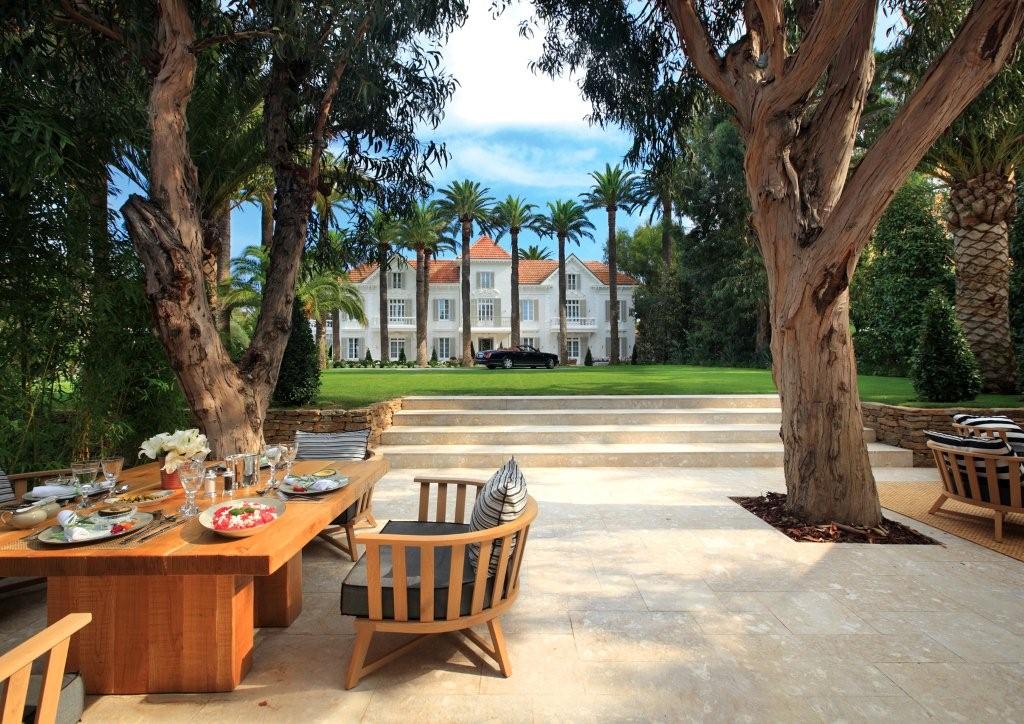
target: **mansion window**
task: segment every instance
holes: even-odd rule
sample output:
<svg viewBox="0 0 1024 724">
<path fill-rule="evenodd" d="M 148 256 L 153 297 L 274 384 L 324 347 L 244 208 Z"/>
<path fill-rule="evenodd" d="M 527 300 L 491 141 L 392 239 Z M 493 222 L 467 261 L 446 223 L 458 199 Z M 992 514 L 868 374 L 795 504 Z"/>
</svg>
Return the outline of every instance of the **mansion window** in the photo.
<svg viewBox="0 0 1024 724">
<path fill-rule="evenodd" d="M 480 321 L 494 321 L 494 304 L 493 300 L 477 300 L 477 319 Z"/>
<path fill-rule="evenodd" d="M 520 317 L 522 321 L 536 321 L 537 317 L 537 300 L 531 299 L 520 300 Z"/>
<path fill-rule="evenodd" d="M 574 273 L 570 273 L 566 275 L 566 286 L 567 290 L 574 291 L 579 290 L 579 283 L 580 285 L 579 275 Z"/>
<path fill-rule="evenodd" d="M 620 323 L 627 318 L 627 304 L 626 300 L 618 300 L 619 312 L 619 319 Z M 610 321 L 611 317 L 610 311 L 610 300 L 605 300 L 605 314 L 606 320 Z"/>
<path fill-rule="evenodd" d="M 406 299 L 388 299 L 388 312 L 389 320 L 401 319 L 406 317 Z"/>
<path fill-rule="evenodd" d="M 578 359 L 580 358 L 580 337 L 569 337 L 566 340 L 568 357 Z"/>
<path fill-rule="evenodd" d="M 628 356 L 628 350 L 626 337 L 620 336 L 618 340 L 618 355 L 621 360 Z M 613 343 L 611 337 L 605 337 L 605 344 L 606 354 L 610 357 L 613 347 Z"/>
<path fill-rule="evenodd" d="M 486 271 L 477 272 L 477 287 L 483 289 L 490 289 L 494 288 L 494 272 Z"/>
<path fill-rule="evenodd" d="M 448 337 L 435 338 L 434 348 L 440 361 L 448 360 L 452 356 L 451 351 L 452 339 Z"/>
<path fill-rule="evenodd" d="M 391 287 L 394 289 L 404 289 L 404 273 L 400 271 L 396 272 L 391 272 Z"/>
<path fill-rule="evenodd" d="M 350 360 L 360 359 L 360 338 L 348 338 L 346 341 L 346 358 Z"/>
<path fill-rule="evenodd" d="M 566 300 L 566 318 L 572 320 L 578 320 L 581 316 L 581 309 L 580 300 L 576 299 Z"/>
<path fill-rule="evenodd" d="M 533 337 L 521 337 L 521 344 L 532 347 L 539 350 L 537 343 L 537 338 Z"/>
<path fill-rule="evenodd" d="M 398 360 L 405 350 L 405 344 L 406 340 L 403 338 L 390 338 L 389 343 L 389 347 L 390 359 L 393 361 Z"/>
<path fill-rule="evenodd" d="M 435 318 L 440 321 L 449 321 L 453 319 L 453 300 L 449 299 L 435 299 Z"/>
</svg>

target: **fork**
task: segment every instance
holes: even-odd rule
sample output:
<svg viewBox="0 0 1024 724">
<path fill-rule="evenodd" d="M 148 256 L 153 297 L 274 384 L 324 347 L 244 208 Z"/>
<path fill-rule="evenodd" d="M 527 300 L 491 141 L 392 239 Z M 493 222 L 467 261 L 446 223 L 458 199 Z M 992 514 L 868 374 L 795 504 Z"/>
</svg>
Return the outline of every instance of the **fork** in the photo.
<svg viewBox="0 0 1024 724">
<path fill-rule="evenodd" d="M 124 545 L 135 540 L 138 536 L 142 535 L 145 531 L 150 531 L 164 522 L 165 518 L 162 511 L 158 511 L 154 513 L 153 520 L 149 523 L 142 527 L 121 537 L 119 541 L 119 545 Z"/>
</svg>

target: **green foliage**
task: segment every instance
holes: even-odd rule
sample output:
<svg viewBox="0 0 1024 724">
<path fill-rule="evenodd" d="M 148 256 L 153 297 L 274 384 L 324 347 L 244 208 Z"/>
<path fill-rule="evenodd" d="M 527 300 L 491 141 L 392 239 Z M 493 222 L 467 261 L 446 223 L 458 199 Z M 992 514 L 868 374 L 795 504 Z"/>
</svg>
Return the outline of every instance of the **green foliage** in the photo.
<svg viewBox="0 0 1024 724">
<path fill-rule="evenodd" d="M 939 288 L 950 297 L 953 289 L 952 242 L 936 214 L 937 203 L 935 188 L 923 176 L 913 176 L 898 193 L 880 221 L 872 241 L 861 260 L 851 288 L 851 319 L 854 326 L 854 339 L 859 369 L 869 374 L 907 376 L 919 340 L 919 332 L 929 291 Z"/>
<path fill-rule="evenodd" d="M 537 245 L 530 245 L 524 249 L 520 250 L 520 258 L 524 260 L 547 260 L 551 258 L 551 249 L 543 248 Z"/>
<path fill-rule="evenodd" d="M 590 349 L 588 345 L 584 359 L 584 366 L 590 367 L 594 365 L 594 360 Z"/>
<path fill-rule="evenodd" d="M 277 403 L 294 406 L 311 404 L 317 399 L 320 388 L 320 373 L 317 347 L 301 304 L 297 296 L 293 304 L 292 327 L 284 353 L 273 398 Z"/>
<path fill-rule="evenodd" d="M 638 350 L 636 344 L 634 344 L 631 355 L 631 364 L 635 365 L 639 363 L 639 359 Z"/>
<path fill-rule="evenodd" d="M 408 360 L 405 351 L 404 346 L 400 348 L 398 359 L 397 362 L 401 365 L 406 364 Z"/>
<path fill-rule="evenodd" d="M 439 362 L 439 360 L 436 347 L 433 347 L 430 359 L 431 364 L 435 364 Z"/>
<path fill-rule="evenodd" d="M 364 362 L 368 365 L 372 365 L 374 360 L 373 359 L 371 352 L 369 348 L 367 348 L 366 353 L 364 357 Z"/>
<path fill-rule="evenodd" d="M 929 294 L 925 306 L 918 347 L 912 362 L 912 381 L 915 390 L 922 399 L 928 401 L 954 402 L 974 399 L 981 389 L 981 378 L 979 368 L 961 327 L 957 320 L 952 306 L 941 291 L 935 290 Z"/>
</svg>

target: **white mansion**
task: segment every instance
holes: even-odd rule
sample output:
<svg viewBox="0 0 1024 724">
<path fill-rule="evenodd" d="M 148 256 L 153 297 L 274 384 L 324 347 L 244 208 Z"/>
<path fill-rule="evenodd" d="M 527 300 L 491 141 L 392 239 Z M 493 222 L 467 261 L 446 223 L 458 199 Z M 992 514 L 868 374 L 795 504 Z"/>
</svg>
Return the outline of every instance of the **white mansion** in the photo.
<svg viewBox="0 0 1024 724">
<path fill-rule="evenodd" d="M 511 254 L 488 236 L 481 236 L 470 248 L 471 280 L 472 345 L 478 351 L 510 345 Z M 595 359 L 607 358 L 611 347 L 609 309 L 609 270 L 604 263 L 583 261 L 571 254 L 566 261 L 567 285 L 568 355 L 582 364 L 588 347 Z M 521 341 L 543 351 L 558 353 L 558 264 L 551 260 L 519 260 Z M 441 259 L 430 262 L 428 344 L 441 360 L 461 356 L 461 320 L 460 259 Z M 380 360 L 379 269 L 375 262 L 355 268 L 349 275 L 361 292 L 368 320 L 366 328 L 343 315 L 338 336 L 329 327 L 327 339 L 340 339 L 340 359 L 361 360 L 369 349 L 374 360 Z M 415 357 L 415 260 L 400 259 L 388 269 L 388 355 L 395 361 L 403 349 L 410 360 Z M 620 272 L 618 276 L 620 355 L 628 359 L 636 339 L 635 321 L 632 314 L 635 279 Z"/>
</svg>

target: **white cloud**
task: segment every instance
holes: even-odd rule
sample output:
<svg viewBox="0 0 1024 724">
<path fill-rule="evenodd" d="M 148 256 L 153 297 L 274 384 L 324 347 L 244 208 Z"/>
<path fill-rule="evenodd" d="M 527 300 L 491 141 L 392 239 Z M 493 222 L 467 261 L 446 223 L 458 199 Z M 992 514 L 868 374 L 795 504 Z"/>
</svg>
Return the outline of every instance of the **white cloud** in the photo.
<svg viewBox="0 0 1024 724">
<path fill-rule="evenodd" d="M 528 39 L 519 36 L 519 22 L 530 15 L 529 4 L 515 4 L 495 19 L 490 12 L 491 0 L 471 0 L 468 21 L 453 33 L 444 49 L 444 66 L 460 81 L 441 129 L 448 132 L 462 130 L 486 131 L 507 128 L 529 128 L 570 130 L 580 133 L 594 132 L 601 133 L 600 129 L 591 129 L 584 117 L 590 112 L 590 104 L 582 98 L 574 81 L 566 77 L 554 79 L 531 71 L 528 64 L 539 57 L 542 43 L 539 36 Z"/>
<path fill-rule="evenodd" d="M 570 143 L 540 144 L 518 144 L 495 142 L 486 138 L 471 138 L 457 137 L 446 141 L 452 156 L 452 163 L 444 170 L 443 177 L 456 177 L 469 176 L 487 183 L 501 183 L 547 189 L 560 188 L 577 188 L 588 184 L 588 173 L 598 161 L 604 162 L 595 146 L 576 147 Z"/>
</svg>

